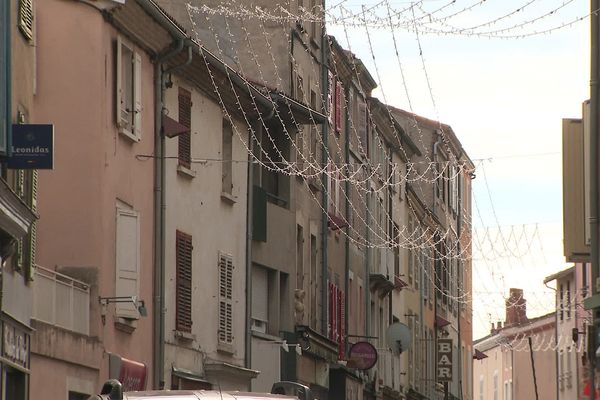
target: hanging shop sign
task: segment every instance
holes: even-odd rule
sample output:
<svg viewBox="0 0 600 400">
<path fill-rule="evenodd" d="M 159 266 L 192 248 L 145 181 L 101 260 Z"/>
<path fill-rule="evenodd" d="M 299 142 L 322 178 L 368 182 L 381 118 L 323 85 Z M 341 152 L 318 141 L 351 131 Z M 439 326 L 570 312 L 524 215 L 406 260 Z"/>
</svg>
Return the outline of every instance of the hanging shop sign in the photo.
<svg viewBox="0 0 600 400">
<path fill-rule="evenodd" d="M 437 380 L 440 382 L 448 382 L 452 381 L 452 339 L 437 339 Z"/>
<path fill-rule="evenodd" d="M 367 370 L 373 367 L 376 363 L 378 358 L 378 354 L 374 346 L 368 342 L 364 341 L 354 343 L 350 349 L 347 365 L 350 368 L 354 368 L 362 370 Z"/>
<path fill-rule="evenodd" d="M 146 385 L 147 367 L 144 363 L 127 359 L 113 353 L 109 354 L 109 372 L 110 378 L 118 379 L 123 384 L 123 391 L 137 391 L 144 390 Z"/>
<path fill-rule="evenodd" d="M 54 153 L 54 126 L 51 124 L 12 124 L 12 139 L 11 154 L 7 161 L 8 169 L 53 169 Z"/>
</svg>

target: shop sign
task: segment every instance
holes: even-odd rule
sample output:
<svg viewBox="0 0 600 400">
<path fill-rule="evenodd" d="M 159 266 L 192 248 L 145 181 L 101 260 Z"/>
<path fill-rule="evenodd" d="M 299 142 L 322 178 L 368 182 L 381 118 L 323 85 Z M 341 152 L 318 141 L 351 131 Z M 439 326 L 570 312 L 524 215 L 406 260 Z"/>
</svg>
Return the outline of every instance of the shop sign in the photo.
<svg viewBox="0 0 600 400">
<path fill-rule="evenodd" d="M 7 161 L 7 165 L 9 169 L 53 169 L 54 139 L 54 126 L 50 124 L 12 124 L 12 139 L 11 154 Z"/>
<path fill-rule="evenodd" d="M 348 368 L 354 368 L 362 370 L 367 370 L 371 368 L 376 364 L 378 357 L 375 347 L 368 342 L 363 341 L 353 344 L 351 347 L 347 364 Z"/>
<path fill-rule="evenodd" d="M 452 339 L 437 339 L 437 380 L 441 382 L 448 382 L 452 381 Z"/>
<path fill-rule="evenodd" d="M 143 363 L 127 359 L 113 353 L 109 353 L 109 377 L 118 379 L 121 383 L 123 387 L 123 391 L 137 391 L 144 390 L 146 385 L 147 368 L 145 364 Z"/>
<path fill-rule="evenodd" d="M 25 332 L 16 328 L 6 323 L 3 323 L 2 357 L 24 368 L 29 369 L 29 335 Z"/>
</svg>

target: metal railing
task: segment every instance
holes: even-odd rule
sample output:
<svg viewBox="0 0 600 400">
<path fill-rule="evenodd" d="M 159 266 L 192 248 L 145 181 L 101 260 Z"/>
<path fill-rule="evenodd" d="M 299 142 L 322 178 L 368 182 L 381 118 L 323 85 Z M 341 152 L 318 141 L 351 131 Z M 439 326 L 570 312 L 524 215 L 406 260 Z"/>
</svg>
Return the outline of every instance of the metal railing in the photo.
<svg viewBox="0 0 600 400">
<path fill-rule="evenodd" d="M 35 272 L 35 278 L 33 284 L 33 318 L 40 321 L 82 334 L 89 335 L 90 290 L 89 285 L 61 273 L 37 266 Z"/>
</svg>

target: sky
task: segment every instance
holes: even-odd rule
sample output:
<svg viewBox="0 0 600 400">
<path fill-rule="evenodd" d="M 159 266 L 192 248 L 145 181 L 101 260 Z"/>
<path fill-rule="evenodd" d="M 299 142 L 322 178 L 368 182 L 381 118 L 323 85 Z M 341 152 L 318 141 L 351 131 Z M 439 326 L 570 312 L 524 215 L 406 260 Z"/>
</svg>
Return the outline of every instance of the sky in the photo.
<svg viewBox="0 0 600 400">
<path fill-rule="evenodd" d="M 489 334 L 490 322 L 504 321 L 504 299 L 511 287 L 524 288 L 530 318 L 552 311 L 554 304 L 553 290 L 543 285 L 543 278 L 568 267 L 562 252 L 562 212 L 561 119 L 581 117 L 581 103 L 589 97 L 589 17 L 567 26 L 561 27 L 589 14 L 589 2 L 581 0 L 428 0 L 412 2 L 388 0 L 333 0 L 326 3 L 332 15 L 347 15 L 361 11 L 363 4 L 373 8 L 369 16 L 377 16 L 374 24 L 352 23 L 329 25 L 328 32 L 336 37 L 342 46 L 349 49 L 362 59 L 379 85 L 374 95 L 387 103 L 451 125 L 477 169 L 473 189 L 473 223 L 475 230 L 473 262 L 474 304 L 474 338 Z M 392 31 L 386 21 L 389 3 L 390 10 L 404 10 L 406 24 Z M 499 38 L 498 35 L 521 35 L 553 29 L 550 33 L 519 38 Z M 490 37 L 473 36 L 474 31 L 489 32 Z M 456 32 L 452 34 L 430 33 L 432 29 Z M 478 25 L 477 30 L 466 30 Z"/>
</svg>

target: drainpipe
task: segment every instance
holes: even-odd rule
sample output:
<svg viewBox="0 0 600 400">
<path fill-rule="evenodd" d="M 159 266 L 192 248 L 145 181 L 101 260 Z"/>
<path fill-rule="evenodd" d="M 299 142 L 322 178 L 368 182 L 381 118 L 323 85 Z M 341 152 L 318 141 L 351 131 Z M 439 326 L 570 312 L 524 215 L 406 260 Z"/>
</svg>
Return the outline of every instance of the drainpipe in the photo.
<svg viewBox="0 0 600 400">
<path fill-rule="evenodd" d="M 253 161 L 254 141 L 249 139 L 248 143 L 249 151 L 248 156 L 247 179 L 247 190 L 246 231 L 246 294 L 245 317 L 245 353 L 244 362 L 245 368 L 251 369 L 251 342 L 252 338 L 251 325 L 252 282 L 252 243 L 253 221 Z M 252 389 L 252 381 L 250 381 L 250 392 Z"/>
<path fill-rule="evenodd" d="M 344 229 L 346 230 L 345 247 L 345 302 L 344 309 L 348 314 L 349 306 L 349 286 L 350 264 L 350 241 L 349 237 L 350 233 L 350 227 L 349 223 L 350 217 L 350 194 L 351 186 L 349 180 L 346 180 L 345 185 L 346 200 L 345 201 L 345 219 L 349 225 Z M 345 125 L 345 153 L 346 165 L 350 165 L 350 129 L 349 112 L 348 107 L 345 107 L 344 117 Z M 345 321 L 344 332 L 346 333 L 346 337 L 341 339 L 345 341 L 345 348 L 348 352 L 348 341 L 347 337 L 349 330 L 349 318 L 345 315 Z M 349 100 L 350 96 L 349 87 L 345 87 L 344 92 L 345 98 Z"/>
<path fill-rule="evenodd" d="M 596 12 L 600 6 L 600 0 L 591 0 L 591 57 L 590 80 L 590 183 L 590 217 L 589 217 L 591 236 L 591 257 L 592 271 L 591 284 L 593 297 L 598 296 L 597 283 L 599 275 L 600 262 L 599 245 L 599 234 L 598 230 L 599 226 L 598 214 L 599 198 L 598 170 L 599 164 L 598 156 L 599 134 L 599 123 L 598 108 L 600 99 L 599 74 L 599 50 L 598 35 L 600 30 L 599 23 L 599 17 Z M 590 388 L 591 399 L 595 399 L 595 359 L 591 356 L 590 365 L 592 370 Z M 592 308 L 592 324 L 595 325 L 597 321 L 596 315 L 599 308 Z M 594 340 L 594 346 L 598 345 L 597 340 Z"/>
<path fill-rule="evenodd" d="M 159 56 L 154 60 L 155 110 L 155 130 L 154 141 L 155 155 L 154 169 L 155 173 L 154 196 L 154 219 L 155 223 L 154 244 L 155 273 L 154 278 L 154 313 L 153 318 L 154 336 L 153 357 L 154 355 L 153 374 L 154 387 L 161 390 L 164 386 L 163 368 L 164 364 L 164 354 L 165 308 L 164 304 L 165 294 L 165 258 L 166 236 L 165 228 L 166 222 L 165 160 L 165 138 L 162 126 L 162 118 L 163 114 L 165 85 L 164 78 L 167 72 L 171 72 L 178 68 L 191 63 L 192 47 L 188 46 L 188 59 L 185 63 L 166 71 L 161 70 L 163 63 L 180 53 L 184 46 L 184 39 L 179 39 L 176 45 L 165 53 Z"/>
<path fill-rule="evenodd" d="M 321 193 L 321 197 L 322 205 L 325 211 L 322 213 L 321 228 L 322 233 L 321 238 L 321 260 L 322 264 L 321 295 L 322 299 L 321 304 L 321 333 L 327 337 L 328 286 L 328 262 L 327 251 L 328 229 L 327 196 L 328 198 L 327 187 L 327 173 L 322 173 L 322 183 L 323 189 Z M 323 87 L 323 99 L 327 100 L 329 88 L 328 69 L 329 65 L 325 31 L 325 27 L 323 24 L 321 39 L 321 67 Z M 328 121 L 326 120 L 322 125 L 323 129 L 322 140 L 323 143 L 321 159 L 324 166 L 327 162 L 328 136 Z M 323 7 L 325 7 L 325 1 L 323 1 Z M 329 103 L 325 106 L 329 107 Z"/>
</svg>

